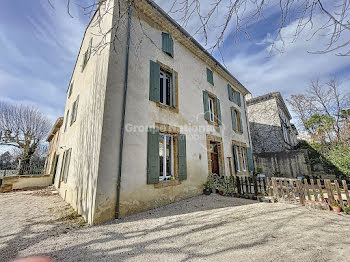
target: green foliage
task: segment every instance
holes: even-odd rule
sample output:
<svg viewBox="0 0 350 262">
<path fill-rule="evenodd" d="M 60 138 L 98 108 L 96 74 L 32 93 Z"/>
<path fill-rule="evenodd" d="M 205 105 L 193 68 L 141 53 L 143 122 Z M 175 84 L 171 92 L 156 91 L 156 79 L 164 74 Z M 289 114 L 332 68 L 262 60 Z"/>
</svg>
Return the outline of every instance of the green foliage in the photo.
<svg viewBox="0 0 350 262">
<path fill-rule="evenodd" d="M 300 149 L 307 149 L 309 163 L 312 167 L 318 164 L 321 164 L 325 171 L 333 174 L 341 178 L 350 178 L 350 146 L 346 143 L 330 143 L 326 144 L 316 143 L 309 143 L 305 141 L 300 141 L 299 146 Z"/>
<path fill-rule="evenodd" d="M 335 120 L 333 117 L 316 113 L 312 115 L 311 115 L 309 119 L 303 121 L 304 126 L 306 130 L 312 130 L 315 135 L 322 136 L 328 131 L 331 130 L 334 124 Z"/>
<path fill-rule="evenodd" d="M 339 171 L 348 177 L 350 177 L 350 147 L 345 145 L 346 144 L 338 144 L 330 149 L 330 150 L 326 156 L 329 161 L 337 167 Z"/>
</svg>

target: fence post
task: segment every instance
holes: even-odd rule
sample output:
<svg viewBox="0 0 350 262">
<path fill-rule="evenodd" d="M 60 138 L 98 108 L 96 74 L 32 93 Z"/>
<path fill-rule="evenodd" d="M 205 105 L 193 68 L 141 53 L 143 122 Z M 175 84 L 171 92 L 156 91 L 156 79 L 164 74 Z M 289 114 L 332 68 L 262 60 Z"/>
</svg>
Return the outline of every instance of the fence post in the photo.
<svg viewBox="0 0 350 262">
<path fill-rule="evenodd" d="M 333 192 L 331 187 L 331 183 L 329 179 L 325 179 L 324 181 L 327 192 L 327 194 L 330 206 L 334 201 L 334 199 Z"/>
<path fill-rule="evenodd" d="M 307 179 L 304 179 L 304 183 L 306 192 L 308 197 L 308 200 L 312 200 L 311 199 L 309 188 Z"/>
<path fill-rule="evenodd" d="M 288 181 L 286 177 L 284 180 L 284 183 L 286 190 L 288 200 L 289 204 L 291 202 L 289 188 Z"/>
<path fill-rule="evenodd" d="M 238 194 L 241 194 L 240 179 L 237 175 L 236 178 L 236 182 L 237 190 Z"/>
<path fill-rule="evenodd" d="M 299 196 L 299 200 L 302 206 L 303 205 L 304 207 L 305 203 L 304 192 L 302 185 L 301 180 L 297 179 L 296 182 L 298 192 Z"/>
<path fill-rule="evenodd" d="M 284 201 L 285 200 L 285 196 L 283 187 L 282 183 L 282 179 L 279 179 L 279 184 L 281 193 L 281 197 Z"/>
<path fill-rule="evenodd" d="M 254 191 L 254 195 L 257 196 L 258 194 L 258 188 L 257 181 L 255 176 L 253 176 L 253 181 Z"/>
<path fill-rule="evenodd" d="M 270 180 L 267 176 L 267 185 L 268 189 L 267 187 L 268 191 L 268 194 L 271 198 L 273 196 L 271 186 L 272 188 L 272 181 L 270 184 Z"/>
<path fill-rule="evenodd" d="M 277 182 L 276 178 L 272 178 L 272 182 L 273 186 L 274 197 L 277 199 L 279 199 L 280 196 L 279 195 L 277 184 Z"/>
<path fill-rule="evenodd" d="M 313 179 L 310 179 L 310 182 L 312 189 L 314 197 L 314 201 L 318 201 L 318 196 L 315 188 L 314 181 Z"/>
<path fill-rule="evenodd" d="M 324 196 L 321 183 L 320 179 L 317 179 L 317 182 L 318 188 L 322 202 L 324 201 Z"/>
<path fill-rule="evenodd" d="M 340 205 L 342 208 L 343 210 L 344 208 L 344 203 L 343 203 L 341 191 L 337 180 L 334 180 L 334 181 L 336 188 L 338 197 L 340 204 Z"/>
<path fill-rule="evenodd" d="M 350 198 L 347 184 L 345 180 L 342 180 L 342 182 L 345 193 L 347 200 L 347 205 L 350 206 Z"/>
<path fill-rule="evenodd" d="M 294 202 L 295 200 L 295 204 L 297 202 L 296 197 L 296 190 L 294 186 L 294 181 L 295 181 L 294 179 L 290 179 L 289 181 L 291 186 L 291 190 L 292 192 L 291 191 L 292 195 L 291 193 L 292 196 Z"/>
</svg>

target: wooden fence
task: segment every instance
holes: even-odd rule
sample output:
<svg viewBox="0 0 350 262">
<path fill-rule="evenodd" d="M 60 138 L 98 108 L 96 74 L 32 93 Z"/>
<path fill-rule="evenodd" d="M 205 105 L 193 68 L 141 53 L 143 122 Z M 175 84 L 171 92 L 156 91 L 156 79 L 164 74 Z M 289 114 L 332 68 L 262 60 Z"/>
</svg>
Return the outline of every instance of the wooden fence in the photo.
<svg viewBox="0 0 350 262">
<path fill-rule="evenodd" d="M 273 197 L 274 201 L 282 202 L 295 203 L 303 205 L 310 205 L 317 208 L 327 208 L 337 202 L 341 208 L 343 208 L 350 205 L 350 197 L 347 183 L 345 180 L 339 181 L 335 180 L 332 182 L 328 179 L 321 180 L 321 179 L 314 180 L 314 179 L 307 180 L 307 179 L 302 180 L 298 179 L 278 178 L 266 178 L 267 188 L 267 192 L 270 197 Z"/>
</svg>

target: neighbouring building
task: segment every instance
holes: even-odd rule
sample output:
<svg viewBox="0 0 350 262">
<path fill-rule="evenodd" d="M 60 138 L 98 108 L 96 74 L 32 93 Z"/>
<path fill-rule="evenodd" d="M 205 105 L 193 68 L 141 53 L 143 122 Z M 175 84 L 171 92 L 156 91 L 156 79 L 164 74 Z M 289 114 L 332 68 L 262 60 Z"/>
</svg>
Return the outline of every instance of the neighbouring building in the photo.
<svg viewBox="0 0 350 262">
<path fill-rule="evenodd" d="M 296 127 L 289 122 L 292 118 L 286 105 L 279 91 L 247 100 L 249 125 L 250 125 L 251 137 L 254 149 L 254 153 L 271 152 L 279 152 L 293 149 L 297 144 L 297 133 Z"/>
<path fill-rule="evenodd" d="M 247 99 L 248 116 L 252 142 L 254 159 L 256 170 L 261 169 L 263 173 L 269 176 L 277 176 L 294 177 L 310 175 L 310 168 L 307 162 L 307 154 L 305 150 L 295 150 L 298 143 L 298 132 L 294 124 L 290 122 L 292 118 L 280 92 L 274 92 L 254 98 Z"/>
<path fill-rule="evenodd" d="M 53 182 L 55 179 L 54 175 L 55 176 L 57 172 L 57 166 L 59 158 L 59 145 L 61 132 L 60 131 L 61 127 L 63 123 L 63 117 L 59 117 L 54 124 L 54 125 L 49 134 L 46 140 L 49 144 L 48 149 L 47 156 L 44 169 L 44 174 L 48 174 L 53 175 Z"/>
<path fill-rule="evenodd" d="M 98 223 L 145 210 L 200 194 L 209 174 L 249 176 L 253 170 L 253 164 L 245 98 L 249 91 L 179 25 L 151 0 L 134 1 L 135 5 L 129 9 L 126 1 L 121 1 L 121 6 L 109 0 L 102 3 L 86 30 L 68 89 L 63 125 L 60 131 L 59 154 L 55 184 L 61 196 L 92 224 Z M 99 11 L 105 14 L 97 27 L 96 20 L 100 18 Z"/>
</svg>

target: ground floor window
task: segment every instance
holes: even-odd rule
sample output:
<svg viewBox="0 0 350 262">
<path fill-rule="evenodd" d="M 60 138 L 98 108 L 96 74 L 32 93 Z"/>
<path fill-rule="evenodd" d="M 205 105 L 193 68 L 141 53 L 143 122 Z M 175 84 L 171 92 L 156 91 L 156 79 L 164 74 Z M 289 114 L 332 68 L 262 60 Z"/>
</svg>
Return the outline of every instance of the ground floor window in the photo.
<svg viewBox="0 0 350 262">
<path fill-rule="evenodd" d="M 235 170 L 236 172 L 240 172 L 240 163 L 239 159 L 240 159 L 239 155 L 239 151 L 238 146 L 234 145 L 233 148 L 234 158 Z"/>
<path fill-rule="evenodd" d="M 175 136 L 173 135 L 164 134 L 160 134 L 159 143 L 159 168 L 160 166 L 159 175 L 159 181 L 163 181 L 170 180 L 174 175 L 174 142 Z"/>
<path fill-rule="evenodd" d="M 246 157 L 246 149 L 243 147 L 241 147 L 241 155 L 242 159 L 243 171 L 246 171 L 247 170 Z"/>
</svg>

